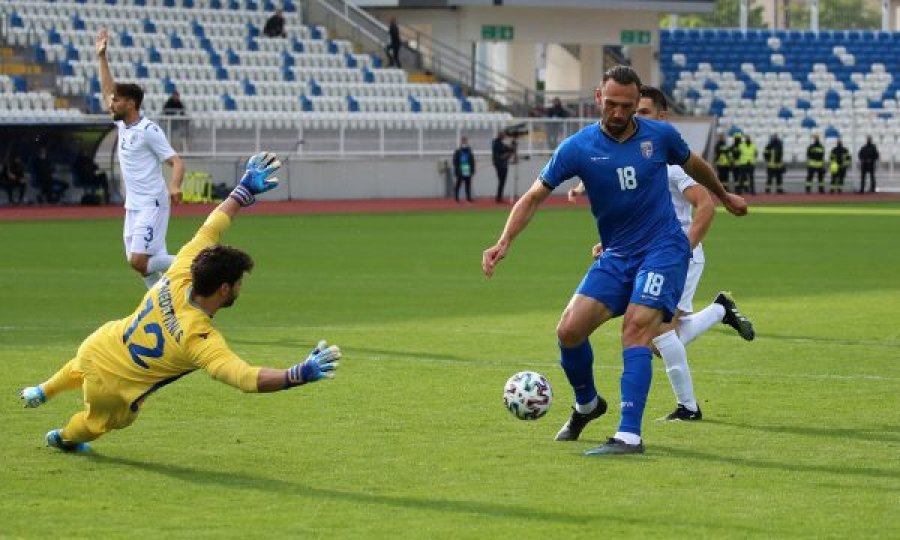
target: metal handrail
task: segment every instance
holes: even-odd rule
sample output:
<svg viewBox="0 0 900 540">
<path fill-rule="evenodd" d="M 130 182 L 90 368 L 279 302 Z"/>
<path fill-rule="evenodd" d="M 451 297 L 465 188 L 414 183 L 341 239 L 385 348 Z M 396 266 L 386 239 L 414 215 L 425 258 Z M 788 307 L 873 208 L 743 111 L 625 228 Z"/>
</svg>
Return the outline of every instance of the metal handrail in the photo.
<svg viewBox="0 0 900 540">
<path fill-rule="evenodd" d="M 401 36 L 406 39 L 403 47 L 418 59 L 420 68 L 427 69 L 441 78 L 459 83 L 469 93 L 480 94 L 511 110 L 521 113 L 526 111 L 536 93 L 533 89 L 495 70 L 453 47 L 428 35 L 425 45 L 422 33 L 400 24 Z M 348 0 L 315 0 L 321 5 L 329 5 L 331 12 L 337 14 L 349 23 L 359 27 L 380 49 L 389 41 L 389 31 L 386 25 Z M 497 88 L 506 88 L 498 93 Z M 512 101 L 508 98 L 517 98 Z"/>
</svg>

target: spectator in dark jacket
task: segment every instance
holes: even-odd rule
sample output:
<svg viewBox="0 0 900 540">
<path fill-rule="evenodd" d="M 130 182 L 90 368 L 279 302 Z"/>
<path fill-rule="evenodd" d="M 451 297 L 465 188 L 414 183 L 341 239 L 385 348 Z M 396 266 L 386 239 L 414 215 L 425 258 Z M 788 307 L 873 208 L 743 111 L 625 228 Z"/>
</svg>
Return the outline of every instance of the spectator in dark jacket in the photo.
<svg viewBox="0 0 900 540">
<path fill-rule="evenodd" d="M 284 29 L 285 25 L 285 19 L 283 15 L 283 11 L 278 8 L 275 12 L 266 22 L 263 30 L 263 34 L 268 37 L 287 37 Z"/>
<path fill-rule="evenodd" d="M 495 202 L 499 203 L 503 203 L 504 188 L 508 173 L 509 162 L 516 153 L 516 144 L 514 139 L 511 145 L 507 145 L 505 142 L 507 135 L 504 130 L 500 130 L 495 138 L 492 142 L 492 160 L 497 174 L 498 182 Z"/>
<path fill-rule="evenodd" d="M 871 176 L 871 183 L 870 192 L 875 192 L 876 188 L 876 181 L 875 172 L 876 164 L 880 156 L 876 147 L 872 141 L 872 137 L 868 135 L 866 144 L 859 150 L 858 155 L 861 172 L 861 183 L 859 193 L 865 193 L 866 177 L 867 174 Z"/>
<path fill-rule="evenodd" d="M 43 202 L 50 203 L 59 203 L 69 186 L 64 182 L 54 177 L 54 165 L 48 158 L 46 148 L 40 148 L 38 155 L 33 162 L 33 167 L 35 178 L 35 183 L 40 192 Z"/>
<path fill-rule="evenodd" d="M 459 193 L 461 185 L 465 184 L 466 198 L 468 202 L 474 202 L 471 193 L 472 178 L 475 173 L 475 157 L 468 143 L 467 137 L 461 137 L 460 147 L 455 150 L 453 157 L 453 166 L 456 179 L 455 190 L 455 198 L 456 202 L 460 202 Z"/>
<path fill-rule="evenodd" d="M 24 178 L 25 170 L 23 162 L 19 156 L 10 156 L 0 172 L 0 185 L 6 191 L 10 205 L 15 205 L 22 204 L 26 188 L 26 184 Z M 18 196 L 14 197 L 16 191 Z"/>
<path fill-rule="evenodd" d="M 558 144 L 560 136 L 563 126 L 563 122 L 552 122 L 547 125 L 548 148 L 553 151 Z M 569 112 L 562 104 L 560 98 L 554 98 L 551 107 L 546 112 L 546 116 L 549 118 L 564 119 L 569 117 Z"/>
<path fill-rule="evenodd" d="M 399 56 L 401 47 L 400 31 L 396 19 L 392 17 L 390 20 L 389 31 L 389 42 L 386 49 L 389 62 L 389 67 L 394 67 L 401 68 L 400 60 Z"/>
</svg>

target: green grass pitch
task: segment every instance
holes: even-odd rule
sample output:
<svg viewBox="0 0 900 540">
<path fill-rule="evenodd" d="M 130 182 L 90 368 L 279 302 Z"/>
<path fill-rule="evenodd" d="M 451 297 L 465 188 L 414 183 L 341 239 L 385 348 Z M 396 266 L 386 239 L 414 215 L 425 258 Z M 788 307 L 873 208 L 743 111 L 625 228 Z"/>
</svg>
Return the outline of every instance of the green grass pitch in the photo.
<svg viewBox="0 0 900 540">
<path fill-rule="evenodd" d="M 0 224 L 0 344 L 3 441 L 0 447 L 0 538 L 133 538 L 287 537 L 292 538 L 899 538 L 900 495 L 900 204 L 758 208 L 743 220 L 719 213 L 705 244 L 708 262 L 695 305 L 702 308 L 719 289 L 730 289 L 757 327 L 758 339 L 748 344 L 721 325 L 687 349 L 705 419 L 697 424 L 653 422 L 674 407 L 674 397 L 658 360 L 645 417 L 645 456 L 583 458 L 581 454 L 616 431 L 618 407 L 591 425 L 576 444 L 552 441 L 573 400 L 557 359 L 554 324 L 588 264 L 594 226 L 586 209 L 542 209 L 490 281 L 480 274 L 480 252 L 494 241 L 507 215 L 502 210 L 402 215 L 240 216 L 224 240 L 248 250 L 258 262 L 235 307 L 215 317 L 233 348 L 251 363 L 285 367 L 301 359 L 319 337 L 341 344 L 346 356 L 334 380 L 273 395 L 244 395 L 197 372 L 152 396 L 134 426 L 96 440 L 92 456 L 65 455 L 44 446 L 43 436 L 80 407 L 80 393 L 65 394 L 36 410 L 24 410 L 16 395 L 22 386 L 42 381 L 73 355 L 80 341 L 100 323 L 132 312 L 144 290 L 123 259 L 119 220 Z M 547 417 L 534 422 L 516 421 L 502 406 L 502 383 L 523 368 L 540 371 L 552 382 L 556 399 Z M 617 404 L 621 360 L 616 319 L 593 335 L 599 390 Z M 200 219 L 173 219 L 168 239 L 173 250 L 191 236 Z"/>
</svg>

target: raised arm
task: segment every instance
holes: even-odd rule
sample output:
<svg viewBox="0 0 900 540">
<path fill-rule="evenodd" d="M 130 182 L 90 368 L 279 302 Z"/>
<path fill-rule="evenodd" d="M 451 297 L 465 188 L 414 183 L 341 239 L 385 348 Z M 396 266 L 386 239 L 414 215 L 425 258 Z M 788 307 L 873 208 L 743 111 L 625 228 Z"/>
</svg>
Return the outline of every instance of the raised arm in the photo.
<svg viewBox="0 0 900 540">
<path fill-rule="evenodd" d="M 97 37 L 95 46 L 99 64 L 99 69 L 101 88 L 101 102 L 106 110 L 110 109 L 113 95 L 115 90 L 115 83 L 110 70 L 107 57 L 108 33 L 105 28 L 100 30 Z"/>
<path fill-rule="evenodd" d="M 274 189 L 278 184 L 278 179 L 273 176 L 282 165 L 274 153 L 262 152 L 251 157 L 247 164 L 245 173 L 230 195 L 214 209 L 192 239 L 180 249 L 166 275 L 173 277 L 189 275 L 190 264 L 200 251 L 219 242 L 220 237 L 240 210 L 255 203 L 255 195 Z"/>
<path fill-rule="evenodd" d="M 715 172 L 709 164 L 694 152 L 691 152 L 689 159 L 681 166 L 689 176 L 706 188 L 721 201 L 727 210 L 734 215 L 741 216 L 747 214 L 748 206 L 743 197 L 727 192 L 719 180 Z"/>
<path fill-rule="evenodd" d="M 516 203 L 512 209 L 500 238 L 495 245 L 484 251 L 482 264 L 485 275 L 491 277 L 497 264 L 504 258 L 512 242 L 527 225 L 536 212 L 541 203 L 548 197 L 551 192 L 541 180 L 537 180 L 532 186 Z"/>
</svg>

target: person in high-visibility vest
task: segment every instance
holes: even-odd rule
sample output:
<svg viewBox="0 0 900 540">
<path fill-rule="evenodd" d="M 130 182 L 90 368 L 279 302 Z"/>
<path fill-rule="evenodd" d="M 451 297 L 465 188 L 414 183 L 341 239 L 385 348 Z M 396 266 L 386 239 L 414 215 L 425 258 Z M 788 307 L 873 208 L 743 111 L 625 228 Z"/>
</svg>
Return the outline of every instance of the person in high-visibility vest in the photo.
<svg viewBox="0 0 900 540">
<path fill-rule="evenodd" d="M 757 157 L 757 150 L 756 146 L 752 141 L 749 135 L 745 134 L 739 149 L 740 155 L 738 162 L 738 166 L 742 172 L 739 185 L 737 187 L 737 193 L 746 193 L 755 194 L 755 189 L 754 174 Z"/>
<path fill-rule="evenodd" d="M 732 152 L 724 133 L 720 133 L 714 151 L 715 164 L 720 182 L 728 187 L 729 191 L 733 189 L 730 176 L 733 166 Z"/>
<path fill-rule="evenodd" d="M 766 194 L 771 193 L 773 185 L 779 194 L 784 193 L 783 186 L 783 173 L 785 168 L 783 158 L 783 144 L 777 134 L 773 134 L 770 139 L 764 150 L 764 157 L 767 169 Z"/>
<path fill-rule="evenodd" d="M 825 171 L 824 164 L 825 150 L 819 139 L 818 135 L 813 135 L 813 142 L 808 146 L 806 155 L 807 159 L 807 175 L 805 188 L 806 193 L 810 193 L 813 186 L 813 180 L 814 176 L 818 176 L 819 193 L 824 193 L 824 175 Z"/>
<path fill-rule="evenodd" d="M 831 180 L 830 193 L 842 193 L 843 180 L 849 165 L 850 154 L 846 147 L 842 146 L 842 141 L 838 139 L 836 145 L 831 151 L 829 157 L 829 170 L 831 174 Z"/>
<path fill-rule="evenodd" d="M 735 193 L 740 193 L 741 188 L 745 172 L 741 165 L 741 155 L 742 149 L 743 133 L 738 132 L 733 135 L 733 141 L 731 147 L 729 148 L 732 168 L 732 173 Z"/>
</svg>

